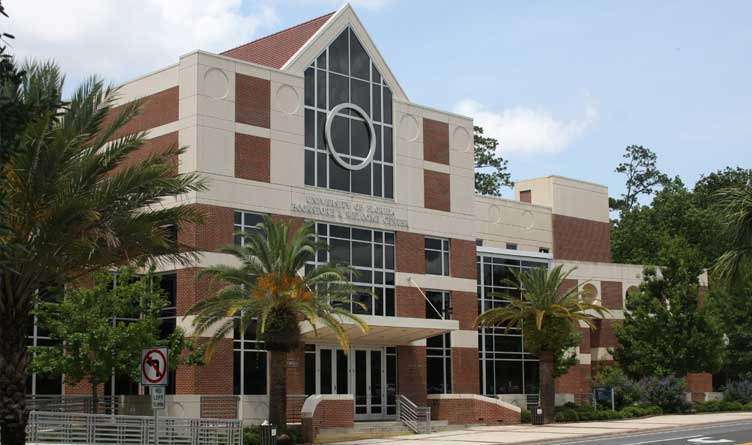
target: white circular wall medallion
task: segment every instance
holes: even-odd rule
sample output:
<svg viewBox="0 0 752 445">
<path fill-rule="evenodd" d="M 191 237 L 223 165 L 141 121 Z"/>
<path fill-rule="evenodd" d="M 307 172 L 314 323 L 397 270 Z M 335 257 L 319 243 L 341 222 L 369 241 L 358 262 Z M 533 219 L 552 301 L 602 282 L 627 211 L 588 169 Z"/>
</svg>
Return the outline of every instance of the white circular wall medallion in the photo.
<svg viewBox="0 0 752 445">
<path fill-rule="evenodd" d="M 376 143 L 375 130 L 370 118 L 362 108 L 352 103 L 343 103 L 336 106 L 328 113 L 325 125 L 325 140 L 329 151 L 332 155 L 337 163 L 344 168 L 349 170 L 356 171 L 361 170 L 371 163 L 375 153 Z M 355 111 L 366 122 L 368 129 L 370 142 L 368 155 L 358 164 L 353 165 L 345 161 L 333 146 L 331 135 L 331 127 L 336 114 L 344 109 L 350 109 Z"/>
<path fill-rule="evenodd" d="M 227 75 L 221 70 L 217 68 L 209 68 L 204 74 L 204 83 L 205 93 L 210 97 L 214 99 L 225 99 L 229 93 L 229 81 Z"/>
<path fill-rule="evenodd" d="M 471 138 L 467 130 L 463 127 L 457 127 L 453 134 L 454 146 L 456 150 L 464 152 L 469 152 L 472 147 L 470 143 Z"/>
<path fill-rule="evenodd" d="M 418 139 L 419 135 L 419 128 L 418 123 L 415 117 L 409 114 L 404 114 L 400 120 L 399 128 L 398 129 L 400 137 L 405 140 L 412 142 Z"/>
<path fill-rule="evenodd" d="M 298 94 L 292 86 L 283 83 L 278 89 L 276 94 L 279 108 L 285 113 L 289 115 L 293 115 L 298 111 L 300 103 Z"/>
</svg>

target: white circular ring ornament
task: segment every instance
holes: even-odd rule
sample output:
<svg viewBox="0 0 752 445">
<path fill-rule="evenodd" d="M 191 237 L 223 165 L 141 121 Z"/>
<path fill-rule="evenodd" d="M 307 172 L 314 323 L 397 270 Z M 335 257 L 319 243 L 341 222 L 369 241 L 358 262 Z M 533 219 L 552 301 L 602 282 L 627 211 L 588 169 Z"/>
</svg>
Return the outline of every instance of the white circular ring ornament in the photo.
<svg viewBox="0 0 752 445">
<path fill-rule="evenodd" d="M 367 114 L 362 108 L 355 104 L 351 103 L 342 103 L 330 110 L 325 125 L 325 139 L 328 150 L 332 155 L 337 163 L 344 168 L 353 171 L 361 170 L 371 163 L 375 153 L 376 147 L 376 143 L 375 130 L 371 121 Z M 336 150 L 332 142 L 331 133 L 331 127 L 334 119 L 339 111 L 347 108 L 352 109 L 362 117 L 366 123 L 368 128 L 370 143 L 369 151 L 367 157 L 358 164 L 354 165 L 346 162 Z"/>
</svg>

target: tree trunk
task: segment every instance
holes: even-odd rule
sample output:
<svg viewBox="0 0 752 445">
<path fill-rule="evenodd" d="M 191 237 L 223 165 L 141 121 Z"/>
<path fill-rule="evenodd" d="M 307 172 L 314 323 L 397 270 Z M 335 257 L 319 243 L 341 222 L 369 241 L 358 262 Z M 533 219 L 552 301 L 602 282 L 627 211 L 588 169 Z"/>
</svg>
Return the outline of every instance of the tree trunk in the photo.
<svg viewBox="0 0 752 445">
<path fill-rule="evenodd" d="M 286 401 L 287 385 L 287 353 L 280 351 L 269 351 L 270 359 L 270 391 L 269 414 L 269 420 L 272 424 L 277 426 L 279 433 L 287 433 Z"/>
<path fill-rule="evenodd" d="M 98 414 L 98 401 L 97 388 L 97 384 L 95 381 L 91 380 L 90 381 L 92 398 L 91 399 L 92 406 L 91 409 L 91 413 L 94 414 Z"/>
<path fill-rule="evenodd" d="M 543 352 L 538 354 L 539 362 L 539 379 L 541 406 L 544 412 L 544 424 L 553 423 L 555 419 L 555 392 L 554 369 L 554 356 L 553 352 Z"/>
<path fill-rule="evenodd" d="M 25 431 L 28 418 L 26 402 L 26 387 L 28 356 L 26 340 L 28 314 L 10 314 L 6 312 L 0 315 L 0 373 L 0 442 L 4 445 L 24 445 L 26 440 Z"/>
</svg>

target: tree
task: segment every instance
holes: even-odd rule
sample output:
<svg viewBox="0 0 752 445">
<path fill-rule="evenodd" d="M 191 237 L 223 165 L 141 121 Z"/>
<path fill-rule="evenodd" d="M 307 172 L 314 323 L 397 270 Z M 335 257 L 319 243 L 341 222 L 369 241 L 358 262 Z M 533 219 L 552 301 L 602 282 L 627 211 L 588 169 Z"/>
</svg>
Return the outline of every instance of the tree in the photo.
<svg viewBox="0 0 752 445">
<path fill-rule="evenodd" d="M 515 183 L 511 180 L 511 176 L 507 169 L 508 161 L 502 158 L 497 152 L 499 143 L 496 139 L 484 136 L 483 128 L 478 126 L 474 126 L 475 189 L 477 193 L 484 195 L 501 196 L 501 187 L 513 187 Z"/>
<path fill-rule="evenodd" d="M 626 147 L 624 156 L 622 157 L 628 161 L 620 163 L 615 170 L 618 173 L 622 173 L 626 175 L 626 191 L 620 199 L 609 199 L 610 208 L 624 212 L 633 209 L 638 203 L 638 197 L 641 195 L 651 195 L 654 191 L 655 187 L 664 183 L 669 178 L 656 167 L 657 156 L 650 149 L 636 145 L 631 145 Z"/>
<path fill-rule="evenodd" d="M 189 310 L 188 315 L 196 315 L 194 326 L 198 334 L 209 331 L 213 333 L 207 349 L 210 355 L 217 343 L 236 328 L 243 332 L 255 326 L 257 338 L 263 339 L 265 348 L 270 354 L 270 393 L 269 414 L 270 422 L 286 432 L 286 392 L 287 353 L 302 347 L 302 338 L 299 321 L 308 322 L 315 330 L 322 326 L 335 333 L 344 350 L 348 351 L 349 345 L 342 319 L 349 319 L 366 332 L 369 328 L 361 319 L 349 311 L 352 294 L 366 292 L 349 284 L 349 277 L 356 272 L 348 266 L 331 264 L 308 267 L 308 263 L 314 260 L 317 250 L 328 247 L 318 242 L 312 223 L 308 222 L 295 232 L 285 221 L 274 221 L 267 215 L 255 230 L 238 233 L 244 237 L 244 246 L 226 246 L 221 251 L 234 256 L 241 263 L 238 267 L 222 265 L 207 268 L 201 273 L 227 284 L 214 295 L 200 301 Z M 365 308 L 364 304 L 352 302 Z"/>
<path fill-rule="evenodd" d="M 717 372 L 723 363 L 723 339 L 721 327 L 706 304 L 702 303 L 698 280 L 701 270 L 699 258 L 683 250 L 687 247 L 675 242 L 672 248 L 661 253 L 666 263 L 659 271 L 652 267 L 645 268 L 639 292 L 631 294 L 627 301 L 624 324 L 616 327 L 615 332 L 619 344 L 613 351 L 614 358 L 628 375 L 636 379 L 655 376 L 682 376 L 696 372 Z"/>
<path fill-rule="evenodd" d="M 594 330 L 593 314 L 603 315 L 609 312 L 600 305 L 581 301 L 580 297 L 584 292 L 578 287 L 568 289 L 561 287 L 574 269 L 564 272 L 560 265 L 548 270 L 544 268 L 535 268 L 525 272 L 513 271 L 516 282 L 509 282 L 510 286 L 523 289 L 520 297 L 514 294 L 504 296 L 510 302 L 505 306 L 490 309 L 479 315 L 476 321 L 477 326 L 489 327 L 522 328 L 525 349 L 538 356 L 540 369 L 539 375 L 541 400 L 544 411 L 544 423 L 554 422 L 556 355 L 562 357 L 564 352 L 572 346 L 573 334 L 579 330 L 579 322 L 584 322 Z"/>
<path fill-rule="evenodd" d="M 169 347 L 170 365 L 173 370 L 178 364 L 201 364 L 202 350 L 196 348 L 193 340 L 185 338 L 183 330 L 178 327 L 166 338 L 160 339 L 160 313 L 169 303 L 156 281 L 158 277 L 147 275 L 137 278 L 130 269 L 121 269 L 116 277 L 106 272 L 98 275 L 94 288 L 80 287 L 69 288 L 55 301 L 40 302 L 36 311 L 40 325 L 48 331 L 53 345 L 34 348 L 31 368 L 33 372 L 51 375 L 63 375 L 68 383 L 76 384 L 85 379 L 90 384 L 95 414 L 97 407 L 97 386 L 110 380 L 113 375 L 128 376 L 135 382 L 140 381 L 140 362 L 142 349 L 159 345 Z"/>
<path fill-rule="evenodd" d="M 752 323 L 752 283 L 748 282 L 728 289 L 720 286 L 714 286 L 711 290 L 708 303 L 714 315 L 720 322 L 723 328 L 725 343 L 726 358 L 723 371 L 727 379 L 734 380 L 748 379 L 752 381 L 752 331 L 750 327 Z"/>
<path fill-rule="evenodd" d="M 140 104 L 136 102 L 113 109 L 117 92 L 93 77 L 76 89 L 68 102 L 62 100 L 63 78 L 57 65 L 47 63 L 25 66 L 21 81 L 12 97 L 33 112 L 21 122 L 12 152 L 0 171 L 3 187 L 0 225 L 9 228 L 1 238 L 0 265 L 0 406 L 1 442 L 5 445 L 24 444 L 27 414 L 25 392 L 28 358 L 26 335 L 36 292 L 49 285 L 74 282 L 85 275 L 126 262 L 148 261 L 158 258 L 183 262 L 192 258 L 192 254 L 173 241 L 171 228 L 198 222 L 200 217 L 193 207 L 178 204 L 175 198 L 204 188 L 204 182 L 195 174 L 175 175 L 174 160 L 183 151 L 174 146 L 148 156 L 135 165 L 123 165 L 126 158 L 142 146 L 146 136 L 143 131 L 123 136 L 124 126 L 139 113 Z"/>
<path fill-rule="evenodd" d="M 752 278 L 752 182 L 748 184 L 723 190 L 717 195 L 722 207 L 722 213 L 727 229 L 727 239 L 729 243 L 728 249 L 717 259 L 714 272 L 724 286 L 738 286 Z"/>
</svg>

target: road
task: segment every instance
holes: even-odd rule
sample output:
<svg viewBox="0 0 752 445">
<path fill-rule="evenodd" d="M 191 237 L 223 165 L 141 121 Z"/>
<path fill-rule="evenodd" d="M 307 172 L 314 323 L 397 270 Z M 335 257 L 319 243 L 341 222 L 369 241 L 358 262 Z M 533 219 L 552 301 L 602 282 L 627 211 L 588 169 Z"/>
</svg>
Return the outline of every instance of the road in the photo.
<svg viewBox="0 0 752 445">
<path fill-rule="evenodd" d="M 703 445 L 707 444 L 734 445 L 752 445 L 752 421 L 707 426 L 691 427 L 684 427 L 668 431 L 649 433 L 629 434 L 589 439 L 585 439 L 570 441 L 558 441 L 544 442 L 548 445 L 647 445 L 651 444 L 670 445 Z"/>
</svg>

